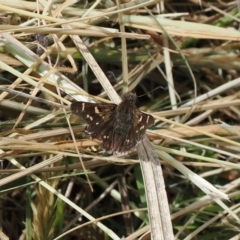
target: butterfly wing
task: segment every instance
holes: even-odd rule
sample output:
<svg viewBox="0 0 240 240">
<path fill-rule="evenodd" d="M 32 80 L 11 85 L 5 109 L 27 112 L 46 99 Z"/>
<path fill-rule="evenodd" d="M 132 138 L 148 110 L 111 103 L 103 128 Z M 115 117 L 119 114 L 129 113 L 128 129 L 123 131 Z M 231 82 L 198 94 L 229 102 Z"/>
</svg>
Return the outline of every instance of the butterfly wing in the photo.
<svg viewBox="0 0 240 240">
<path fill-rule="evenodd" d="M 142 112 L 137 109 L 136 108 L 135 115 L 135 119 L 136 119 L 133 124 L 132 128 L 135 130 L 132 130 L 136 133 L 135 137 L 137 142 L 138 142 L 142 139 L 145 132 L 148 127 L 154 124 L 154 119 L 151 115 L 147 114 L 146 114 Z"/>
<path fill-rule="evenodd" d="M 80 102 L 75 102 L 71 104 L 71 110 L 73 114 L 81 116 L 86 122 L 87 124 L 86 128 L 86 132 L 91 135 L 92 138 L 95 138 L 101 140 L 106 132 L 107 127 L 113 125 L 112 123 L 114 120 L 114 113 L 117 106 L 116 104 L 93 103 Z"/>
<path fill-rule="evenodd" d="M 154 119 L 151 115 L 143 113 L 137 109 L 134 112 L 134 117 L 132 125 L 121 134 L 115 131 L 112 135 L 112 146 L 111 148 L 113 152 L 117 154 L 120 153 L 127 153 L 141 141 L 148 126 L 154 124 Z"/>
</svg>

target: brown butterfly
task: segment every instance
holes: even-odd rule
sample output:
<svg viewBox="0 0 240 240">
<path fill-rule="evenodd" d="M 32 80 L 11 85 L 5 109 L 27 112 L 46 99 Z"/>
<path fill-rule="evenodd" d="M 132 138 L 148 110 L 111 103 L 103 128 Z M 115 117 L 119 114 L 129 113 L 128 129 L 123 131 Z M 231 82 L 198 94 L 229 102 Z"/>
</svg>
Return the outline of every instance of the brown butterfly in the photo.
<svg viewBox="0 0 240 240">
<path fill-rule="evenodd" d="M 86 132 L 92 136 L 90 137 L 102 141 L 102 148 L 106 151 L 110 153 L 118 154 L 122 154 L 127 153 L 141 141 L 148 126 L 154 124 L 154 118 L 150 115 L 144 113 L 140 111 L 136 108 L 136 104 L 137 96 L 132 93 L 125 93 L 122 98 L 122 102 L 118 105 L 114 104 L 98 103 L 77 102 L 71 103 L 71 110 L 73 114 L 81 116 L 87 123 Z"/>
</svg>

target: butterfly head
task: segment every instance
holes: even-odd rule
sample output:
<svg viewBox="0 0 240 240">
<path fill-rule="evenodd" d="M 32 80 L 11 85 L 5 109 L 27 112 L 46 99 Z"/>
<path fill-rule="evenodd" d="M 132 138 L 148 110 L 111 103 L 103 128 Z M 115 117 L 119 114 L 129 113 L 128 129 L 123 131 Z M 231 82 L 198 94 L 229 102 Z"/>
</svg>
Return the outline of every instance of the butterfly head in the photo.
<svg viewBox="0 0 240 240">
<path fill-rule="evenodd" d="M 129 102 L 127 103 L 131 104 L 135 105 L 136 103 L 137 98 L 136 94 L 129 92 L 130 93 L 125 93 L 122 97 L 122 102 Z"/>
<path fill-rule="evenodd" d="M 136 107 L 136 102 L 137 98 L 136 94 L 130 92 L 128 93 L 123 94 L 121 103 L 118 105 L 115 113 L 116 117 L 116 119 L 119 123 L 124 122 L 132 122 L 133 118 L 133 112 L 135 111 Z"/>
</svg>

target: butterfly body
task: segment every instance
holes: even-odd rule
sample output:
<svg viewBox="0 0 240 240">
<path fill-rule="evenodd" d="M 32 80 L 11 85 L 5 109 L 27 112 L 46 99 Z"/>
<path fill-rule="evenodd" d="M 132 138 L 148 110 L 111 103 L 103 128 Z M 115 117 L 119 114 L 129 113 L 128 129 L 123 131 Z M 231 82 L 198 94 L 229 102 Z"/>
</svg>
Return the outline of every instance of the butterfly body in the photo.
<svg viewBox="0 0 240 240">
<path fill-rule="evenodd" d="M 75 102 L 71 104 L 71 110 L 74 114 L 79 115 L 87 122 L 86 131 L 91 137 L 102 141 L 102 148 L 110 153 L 119 154 L 127 153 L 141 141 L 148 126 L 152 125 L 154 122 L 154 118 L 150 115 L 144 113 L 140 111 L 136 108 L 136 95 L 132 93 L 127 93 L 123 95 L 122 102 L 118 105 L 114 104 L 96 103 L 79 102 Z"/>
</svg>

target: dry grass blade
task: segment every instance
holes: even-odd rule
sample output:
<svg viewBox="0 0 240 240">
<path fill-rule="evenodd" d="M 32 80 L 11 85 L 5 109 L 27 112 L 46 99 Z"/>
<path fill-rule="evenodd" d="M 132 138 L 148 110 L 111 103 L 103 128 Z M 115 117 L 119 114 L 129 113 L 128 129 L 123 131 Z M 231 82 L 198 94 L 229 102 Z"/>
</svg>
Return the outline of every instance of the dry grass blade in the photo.
<svg viewBox="0 0 240 240">
<path fill-rule="evenodd" d="M 40 170 L 40 169 L 45 167 L 51 164 L 55 164 L 54 163 L 63 159 L 63 155 L 61 154 L 59 154 L 55 156 L 54 157 L 47 160 L 42 163 L 37 164 L 32 167 L 29 168 L 25 170 L 25 169 L 21 172 L 11 175 L 8 177 L 3 178 L 5 179 L 0 180 L 0 186 L 4 186 L 3 185 L 15 180 L 16 180 L 22 177 L 35 172 Z"/>
<path fill-rule="evenodd" d="M 178 21 L 166 19 L 160 17 L 156 19 L 159 21 L 159 22 L 170 35 L 198 38 L 216 39 L 229 40 L 238 40 L 240 36 L 239 32 L 234 29 L 227 29 L 213 26 L 206 24 Z M 124 23 L 128 26 L 134 27 L 135 28 L 139 28 L 156 32 L 162 32 L 157 25 L 155 21 L 150 17 L 136 16 L 130 15 L 132 16 L 124 16 Z"/>
<path fill-rule="evenodd" d="M 160 239 L 169 240 L 174 239 L 172 231 L 172 227 L 167 198 L 164 181 L 162 173 L 161 164 L 160 166 L 159 160 L 156 154 L 152 148 L 152 146 L 148 139 L 145 137 L 141 144 L 138 145 L 138 151 L 142 172 L 143 173 L 145 186 L 147 186 L 146 191 L 149 212 L 150 218 L 151 234 L 153 239 Z"/>
<path fill-rule="evenodd" d="M 239 51 L 239 8 L 234 1 L 188 2 L 143 0 L 125 2 L 103 1 L 45 1 L 0 0 L 1 19 L 0 32 L 0 121 L 1 135 L 0 144 L 0 180 L 2 231 L 0 236 L 4 239 L 83 239 L 90 240 L 107 238 L 120 240 L 123 236 L 129 240 L 134 238 L 157 239 L 232 239 L 238 235 L 239 179 L 240 102 L 239 87 L 240 62 Z M 121 93 L 128 91 L 136 92 L 141 111 L 151 112 L 155 119 L 155 124 L 137 147 L 140 162 L 135 149 L 127 155 L 109 155 L 100 148 L 100 142 L 84 133 L 85 122 L 70 113 L 69 106 L 73 101 L 110 103 L 119 103 Z M 118 179 L 124 179 L 124 186 L 115 184 Z M 86 178 L 89 178 L 94 191 L 89 188 Z M 128 213 L 128 208 L 132 218 L 123 219 Z M 87 103 L 82 103 L 82 112 Z M 133 141 L 136 136 L 132 130 Z M 100 110 L 95 108 L 95 115 Z M 232 202 L 225 201 L 229 197 Z"/>
</svg>

